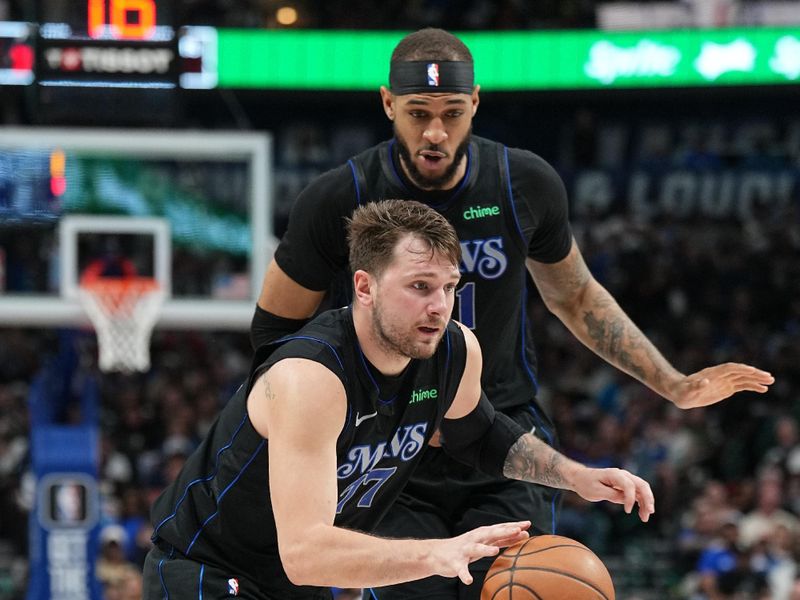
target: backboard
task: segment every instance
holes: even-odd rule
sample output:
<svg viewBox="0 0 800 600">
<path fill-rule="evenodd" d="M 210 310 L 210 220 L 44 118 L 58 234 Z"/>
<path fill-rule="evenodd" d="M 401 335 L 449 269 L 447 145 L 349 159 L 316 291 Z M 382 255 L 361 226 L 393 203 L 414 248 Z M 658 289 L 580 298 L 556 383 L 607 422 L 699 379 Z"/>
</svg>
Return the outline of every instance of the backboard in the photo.
<svg viewBox="0 0 800 600">
<path fill-rule="evenodd" d="M 269 133 L 191 132 L 165 130 L 97 130 L 50 128 L 5 128 L 0 135 L 0 275 L 0 325 L 62 326 L 88 323 L 75 296 L 79 271 L 102 236 L 123 236 L 123 247 L 145 254 L 146 274 L 160 279 L 169 296 L 156 327 L 246 329 L 251 318 L 265 268 L 276 244 L 272 223 L 272 145 Z M 165 222 L 166 228 L 150 227 L 156 222 Z"/>
</svg>

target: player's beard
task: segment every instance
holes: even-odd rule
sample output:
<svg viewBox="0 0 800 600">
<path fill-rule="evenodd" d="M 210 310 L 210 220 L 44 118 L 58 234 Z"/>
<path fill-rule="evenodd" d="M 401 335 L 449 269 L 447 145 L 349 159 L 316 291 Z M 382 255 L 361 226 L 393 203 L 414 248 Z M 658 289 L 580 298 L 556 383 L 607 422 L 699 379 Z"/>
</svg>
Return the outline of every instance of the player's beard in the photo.
<svg viewBox="0 0 800 600">
<path fill-rule="evenodd" d="M 373 307 L 372 320 L 372 327 L 375 338 L 382 349 L 388 353 L 414 359 L 426 359 L 431 357 L 435 352 L 444 333 L 444 323 L 438 320 L 427 325 L 440 328 L 440 333 L 434 344 L 426 344 L 414 339 L 415 326 L 404 332 L 385 316 L 380 303 L 376 302 Z M 422 327 L 426 323 L 421 323 Z"/>
<path fill-rule="evenodd" d="M 471 139 L 471 127 L 462 141 L 456 148 L 453 160 L 441 175 L 434 177 L 427 177 L 421 173 L 411 155 L 410 149 L 395 126 L 394 133 L 399 155 L 409 177 L 415 185 L 424 190 L 438 190 L 451 181 L 468 149 Z M 419 150 L 441 151 L 437 144 L 430 144 Z"/>
</svg>

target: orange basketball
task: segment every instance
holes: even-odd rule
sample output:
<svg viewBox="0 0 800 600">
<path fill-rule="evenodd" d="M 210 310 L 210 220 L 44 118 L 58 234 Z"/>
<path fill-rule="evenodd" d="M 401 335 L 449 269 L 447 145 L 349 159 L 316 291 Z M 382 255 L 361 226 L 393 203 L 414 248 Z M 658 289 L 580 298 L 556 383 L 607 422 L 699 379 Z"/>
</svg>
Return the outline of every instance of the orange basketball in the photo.
<svg viewBox="0 0 800 600">
<path fill-rule="evenodd" d="M 610 574 L 603 563 L 589 548 L 570 538 L 554 535 L 540 535 L 528 539 L 508 548 L 498 556 L 487 573 L 482 589 L 481 600 L 615 600 L 615 593 Z"/>
</svg>

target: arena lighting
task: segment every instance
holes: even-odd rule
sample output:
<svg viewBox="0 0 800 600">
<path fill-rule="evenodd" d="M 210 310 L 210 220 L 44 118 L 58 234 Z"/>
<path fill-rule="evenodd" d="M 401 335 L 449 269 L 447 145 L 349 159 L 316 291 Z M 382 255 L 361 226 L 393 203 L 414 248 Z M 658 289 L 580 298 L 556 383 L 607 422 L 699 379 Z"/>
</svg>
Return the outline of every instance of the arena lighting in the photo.
<svg viewBox="0 0 800 600">
<path fill-rule="evenodd" d="M 297 22 L 298 18 L 298 13 L 296 9 L 292 6 L 283 6 L 278 9 L 276 13 L 276 19 L 279 24 L 285 26 L 289 26 L 293 25 Z"/>
<path fill-rule="evenodd" d="M 617 32 L 579 31 L 543 32 L 518 31 L 457 33 L 471 49 L 475 58 L 476 79 L 485 91 L 562 90 L 588 89 L 783 85 L 800 84 L 800 28 L 740 28 L 736 29 Z M 218 33 L 219 55 L 219 87 L 264 89 L 357 90 L 371 91 L 387 82 L 386 62 L 394 46 L 407 32 L 220 29 Z"/>
</svg>

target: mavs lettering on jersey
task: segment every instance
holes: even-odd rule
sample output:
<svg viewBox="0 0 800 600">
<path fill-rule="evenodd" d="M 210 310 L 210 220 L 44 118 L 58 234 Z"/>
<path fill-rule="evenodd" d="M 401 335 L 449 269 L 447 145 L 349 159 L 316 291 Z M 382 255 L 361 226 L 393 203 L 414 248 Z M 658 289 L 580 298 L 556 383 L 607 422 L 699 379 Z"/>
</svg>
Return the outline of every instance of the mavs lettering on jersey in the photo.
<svg viewBox="0 0 800 600">
<path fill-rule="evenodd" d="M 476 272 L 484 279 L 495 279 L 499 277 L 506 271 L 508 264 L 508 259 L 504 251 L 502 238 L 498 236 L 485 239 L 475 239 L 461 242 L 462 256 L 462 272 L 472 273 Z"/>
<path fill-rule="evenodd" d="M 424 446 L 428 422 L 400 427 L 389 443 L 381 442 L 373 446 L 366 444 L 352 447 L 347 455 L 348 462 L 339 466 L 337 473 L 338 479 L 345 479 L 356 473 L 362 474 L 341 491 L 335 514 L 341 514 L 346 505 L 353 499 L 357 508 L 369 508 L 381 487 L 390 480 L 398 470 L 397 466 L 377 468 L 377 465 L 382 458 L 395 458 L 405 462 L 409 461 L 417 455 Z"/>
<path fill-rule="evenodd" d="M 408 461 L 418 454 L 424 444 L 428 423 L 419 423 L 414 425 L 410 425 L 399 428 L 389 443 L 381 442 L 374 446 L 366 445 L 355 446 L 350 449 L 347 455 L 348 462 L 341 464 L 337 470 L 337 478 L 342 479 L 347 478 L 356 473 L 363 473 L 374 468 L 382 458 L 398 458 L 404 462 Z"/>
</svg>

